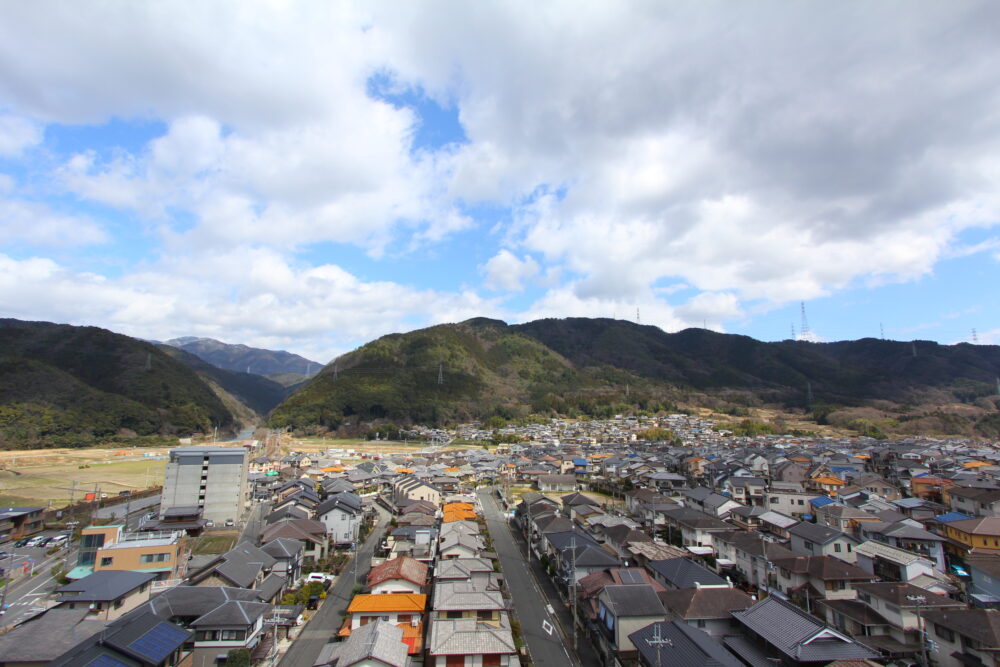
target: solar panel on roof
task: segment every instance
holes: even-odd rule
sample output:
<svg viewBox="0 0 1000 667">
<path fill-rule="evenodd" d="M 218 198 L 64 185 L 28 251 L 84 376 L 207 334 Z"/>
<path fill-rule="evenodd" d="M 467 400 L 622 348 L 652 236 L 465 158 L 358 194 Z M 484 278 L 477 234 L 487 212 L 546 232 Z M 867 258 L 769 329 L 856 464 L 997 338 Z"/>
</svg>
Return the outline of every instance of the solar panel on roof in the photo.
<svg viewBox="0 0 1000 667">
<path fill-rule="evenodd" d="M 160 663 L 175 650 L 183 644 L 187 637 L 188 633 L 166 622 L 161 622 L 129 644 L 127 648 L 153 663 Z"/>
<path fill-rule="evenodd" d="M 643 578 L 641 572 L 630 570 L 624 570 L 620 572 L 621 581 L 624 583 L 645 583 Z"/>
<path fill-rule="evenodd" d="M 125 663 L 109 655 L 103 654 L 86 663 L 84 667 L 130 667 Z"/>
</svg>

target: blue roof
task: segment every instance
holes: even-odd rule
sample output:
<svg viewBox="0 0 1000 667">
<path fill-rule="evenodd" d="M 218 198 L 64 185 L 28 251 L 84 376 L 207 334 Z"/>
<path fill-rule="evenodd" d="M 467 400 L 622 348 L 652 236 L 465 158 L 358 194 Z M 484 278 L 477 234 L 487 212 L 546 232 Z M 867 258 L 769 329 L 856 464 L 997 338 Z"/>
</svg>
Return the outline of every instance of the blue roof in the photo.
<svg viewBox="0 0 1000 667">
<path fill-rule="evenodd" d="M 958 512 L 952 511 L 934 517 L 934 520 L 945 523 L 955 521 L 969 519 L 974 517 Z"/>
<path fill-rule="evenodd" d="M 810 499 L 809 503 L 815 507 L 820 507 L 835 503 L 836 501 L 829 497 L 825 496 L 821 496 L 819 497 Z"/>
<path fill-rule="evenodd" d="M 852 472 L 856 470 L 854 466 L 834 466 L 829 469 L 833 472 Z"/>
<path fill-rule="evenodd" d="M 161 622 L 133 641 L 127 646 L 131 651 L 155 664 L 164 660 L 188 639 L 190 633 L 166 622 Z"/>
<path fill-rule="evenodd" d="M 574 458 L 573 460 L 573 464 L 579 466 L 586 466 L 587 464 L 587 460 L 583 458 Z"/>
</svg>

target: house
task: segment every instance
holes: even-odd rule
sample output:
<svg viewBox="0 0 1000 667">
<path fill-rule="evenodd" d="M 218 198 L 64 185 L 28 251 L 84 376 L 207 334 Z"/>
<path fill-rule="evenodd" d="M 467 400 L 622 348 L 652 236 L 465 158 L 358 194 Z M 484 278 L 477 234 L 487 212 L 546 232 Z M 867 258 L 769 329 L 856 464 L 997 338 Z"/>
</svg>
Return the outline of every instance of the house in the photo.
<svg viewBox="0 0 1000 667">
<path fill-rule="evenodd" d="M 576 490 L 577 486 L 576 476 L 573 474 L 547 474 L 538 476 L 537 481 L 537 487 L 541 492 L 550 491 L 557 492 L 572 491 Z"/>
<path fill-rule="evenodd" d="M 945 546 L 947 551 L 962 558 L 972 554 L 987 553 L 995 553 L 1000 554 L 1000 517 L 978 517 L 970 519 L 949 522 L 943 525 L 943 535 L 949 539 Z"/>
<path fill-rule="evenodd" d="M 104 571 L 91 574 L 56 590 L 58 597 L 55 607 L 69 609 L 86 609 L 91 616 L 100 620 L 111 621 L 123 616 L 148 600 L 150 596 L 150 582 L 156 578 L 155 573 L 147 573 L 127 571 Z"/>
<path fill-rule="evenodd" d="M 668 590 L 658 594 L 669 620 L 683 621 L 688 625 L 703 631 L 713 637 L 720 638 L 738 632 L 738 625 L 731 616 L 731 611 L 745 609 L 753 604 L 754 600 L 744 592 L 730 587 L 706 587 L 696 586 L 689 588 Z"/>
<path fill-rule="evenodd" d="M 598 610 L 597 598 L 605 586 L 622 584 L 631 585 L 651 585 L 656 593 L 660 593 L 666 590 L 647 570 L 640 568 L 608 568 L 590 573 L 577 583 L 577 593 L 579 598 L 582 614 L 591 621 L 596 621 Z"/>
<path fill-rule="evenodd" d="M 334 545 L 348 545 L 357 542 L 359 529 L 362 521 L 363 513 L 361 498 L 352 492 L 340 492 L 332 495 L 314 508 L 314 518 L 325 525 L 331 541 Z"/>
<path fill-rule="evenodd" d="M 443 559 L 462 558 L 478 558 L 485 549 L 485 545 L 481 537 L 477 535 L 471 535 L 459 532 L 454 532 L 441 538 L 438 550 L 439 555 Z"/>
<path fill-rule="evenodd" d="M 426 608 L 427 596 L 423 594 L 359 594 L 354 596 L 347 609 L 347 615 L 338 636 L 346 637 L 358 628 L 380 620 L 399 626 L 404 630 L 403 640 L 410 646 L 409 653 L 417 653 L 422 650 L 421 643 L 423 632 L 423 615 Z"/>
<path fill-rule="evenodd" d="M 975 517 L 1000 517 L 1000 489 L 994 488 L 965 487 L 960 486 L 952 486 L 944 492 L 951 510 L 971 515 Z"/>
<path fill-rule="evenodd" d="M 913 582 L 918 576 L 927 575 L 933 577 L 935 573 L 933 561 L 914 553 L 874 541 L 867 541 L 858 546 L 854 551 L 857 559 L 856 564 L 862 569 L 873 574 L 881 580 L 892 582 Z"/>
<path fill-rule="evenodd" d="M 278 560 L 262 549 L 247 542 L 242 542 L 229 551 L 214 558 L 201 567 L 189 573 L 187 583 L 192 586 L 230 586 L 248 589 L 256 589 L 270 575 Z"/>
<path fill-rule="evenodd" d="M 733 572 L 736 579 L 747 583 L 758 589 L 766 589 L 776 585 L 777 581 L 773 564 L 774 559 L 794 556 L 795 554 L 781 544 L 766 540 L 762 534 L 755 532 L 730 531 L 713 534 L 713 545 L 717 554 L 716 565 L 720 573 Z"/>
<path fill-rule="evenodd" d="M 911 660 L 918 658 L 922 645 L 920 636 L 921 626 L 919 615 L 923 610 L 944 609 L 966 609 L 965 604 L 909 584 L 880 582 L 876 583 L 859 583 L 855 585 L 857 600 L 821 600 L 818 607 L 826 610 L 827 620 L 837 628 L 854 636 L 863 637 L 866 644 L 883 652 L 886 656 Z"/>
<path fill-rule="evenodd" d="M 725 487 L 729 497 L 736 502 L 751 506 L 763 504 L 766 491 L 766 479 L 759 477 L 745 476 L 734 476 L 727 479 Z"/>
<path fill-rule="evenodd" d="M 936 644 L 931 653 L 936 664 L 942 667 L 958 667 L 973 664 L 991 665 L 996 664 L 1000 645 L 1000 611 L 979 609 L 926 611 L 922 613 L 928 638 Z"/>
<path fill-rule="evenodd" d="M 785 542 L 789 540 L 791 536 L 789 530 L 800 522 L 799 520 L 789 516 L 773 510 L 768 510 L 761 514 L 757 517 L 759 530 L 774 536 Z"/>
<path fill-rule="evenodd" d="M 81 627 L 61 628 L 58 633 L 76 645 L 51 662 L 43 664 L 63 667 L 75 667 L 79 665 L 138 665 L 145 667 L 201 666 L 194 662 L 190 648 L 191 632 L 181 628 L 144 610 L 137 610 L 110 623 L 101 632 L 84 637 L 71 632 Z M 26 646 L 35 653 L 35 657 L 51 643 L 60 643 L 54 633 Z M 7 660 L 6 665 L 16 664 Z M 3 658 L 10 659 L 5 652 Z"/>
<path fill-rule="evenodd" d="M 283 538 L 299 540 L 303 542 L 303 562 L 319 562 L 326 558 L 329 551 L 329 543 L 326 525 L 321 522 L 305 519 L 287 519 L 267 526 L 263 529 L 260 538 L 262 544 L 266 544 L 276 539 Z"/>
<path fill-rule="evenodd" d="M 967 587 L 967 591 L 970 601 L 974 606 L 986 608 L 1000 608 L 1000 555 L 992 554 L 971 555 L 964 560 L 970 577 Z"/>
<path fill-rule="evenodd" d="M 638 652 L 629 636 L 654 622 L 663 620 L 665 611 L 653 587 L 647 584 L 631 585 L 606 585 L 597 597 L 598 609 L 594 635 L 599 652 L 605 657 L 605 664 L 613 664 L 616 660 L 620 662 L 637 658 Z"/>
<path fill-rule="evenodd" d="M 499 626 L 479 622 L 473 618 L 450 619 L 431 619 L 427 642 L 427 656 L 425 662 L 426 667 L 505 667 L 519 665 L 516 646 L 511 631 L 509 618 L 505 612 Z"/>
<path fill-rule="evenodd" d="M 502 575 L 494 571 L 493 563 L 487 558 L 476 558 L 460 559 L 439 560 L 434 570 L 434 583 L 451 581 L 470 582 L 479 590 L 499 590 L 502 582 Z"/>
<path fill-rule="evenodd" d="M 428 582 L 428 565 L 412 558 L 403 556 L 385 561 L 372 567 L 367 578 L 367 582 L 372 594 L 421 594 Z"/>
<path fill-rule="evenodd" d="M 0 541 L 15 541 L 39 532 L 44 528 L 42 515 L 45 507 L 0 507 Z"/>
<path fill-rule="evenodd" d="M 109 570 L 129 570 L 154 573 L 158 579 L 172 579 L 182 577 L 187 569 L 188 560 L 183 549 L 183 531 L 126 533 L 123 524 L 111 524 L 102 526 L 88 526 L 82 529 L 77 564 L 67 575 L 69 579 L 78 579 L 96 571 Z"/>
<path fill-rule="evenodd" d="M 724 579 L 702 565 L 687 558 L 674 558 L 669 560 L 649 562 L 648 567 L 655 579 L 668 589 L 679 589 L 710 586 L 712 587 L 727 588 L 731 585 Z"/>
<path fill-rule="evenodd" d="M 193 642 L 189 642 L 191 652 L 190 663 L 184 663 L 186 667 L 215 667 L 217 656 L 235 648 L 255 649 L 271 630 L 264 620 L 273 608 L 270 604 L 262 603 L 256 591 L 230 587 L 210 586 L 201 587 L 178 586 L 167 590 L 153 597 L 137 611 L 145 610 L 166 621 L 194 631 Z"/>
<path fill-rule="evenodd" d="M 777 572 L 776 588 L 790 598 L 806 602 L 807 608 L 811 610 L 813 599 L 853 599 L 857 596 L 854 584 L 871 582 L 874 578 L 872 574 L 855 566 L 830 556 L 795 557 L 774 559 L 773 564 Z"/>
<path fill-rule="evenodd" d="M 776 596 L 770 596 L 748 608 L 732 612 L 733 617 L 740 623 L 744 636 L 734 635 L 725 638 L 724 642 L 727 647 L 749 664 L 762 665 L 771 662 L 784 662 L 788 664 L 824 664 L 837 660 L 872 660 L 879 657 L 879 653 L 841 632 L 827 626 L 815 617 Z"/>
<path fill-rule="evenodd" d="M 411 660 L 408 654 L 409 646 L 403 639 L 404 629 L 387 622 L 379 620 L 358 628 L 343 642 L 325 644 L 313 667 L 410 667 Z"/>
<path fill-rule="evenodd" d="M 658 621 L 630 634 L 629 639 L 638 652 L 639 665 L 644 667 L 743 667 L 743 663 L 705 632 L 686 623 L 675 621 Z"/>
<path fill-rule="evenodd" d="M 809 556 L 829 555 L 850 563 L 855 563 L 855 558 L 853 550 L 861 542 L 852 536 L 829 527 L 807 522 L 801 522 L 788 529 L 790 537 L 789 548 L 798 555 Z"/>
<path fill-rule="evenodd" d="M 858 532 L 860 539 L 871 539 L 918 554 L 933 561 L 937 570 L 944 572 L 946 568 L 944 545 L 945 538 L 939 535 L 926 530 L 916 521 L 908 519 L 891 523 L 875 522 L 866 522 L 860 525 Z"/>
<path fill-rule="evenodd" d="M 791 517 L 800 518 L 812 511 L 809 501 L 818 495 L 814 492 L 806 492 L 798 484 L 788 485 L 780 485 L 773 482 L 765 497 L 764 505 L 767 510 L 780 512 Z"/>
<path fill-rule="evenodd" d="M 675 530 L 680 532 L 681 542 L 684 546 L 710 546 L 712 542 L 711 536 L 713 533 L 732 530 L 733 526 L 718 518 L 688 507 L 680 507 L 663 512 L 668 534 L 668 541 L 672 541 Z"/>
<path fill-rule="evenodd" d="M 406 501 L 423 500 L 432 503 L 437 507 L 441 505 L 443 497 L 441 489 L 411 474 L 399 476 L 393 483 L 393 495 L 394 501 L 397 505 L 402 504 Z"/>
<path fill-rule="evenodd" d="M 505 607 L 503 596 L 499 590 L 480 589 L 471 581 L 439 581 L 435 583 L 432 605 L 432 619 L 472 619 L 499 627 Z"/>
<path fill-rule="evenodd" d="M 290 584 L 296 581 L 301 575 L 304 550 L 304 544 L 301 540 L 286 538 L 278 538 L 265 544 L 260 549 L 276 560 L 270 572 L 281 576 Z"/>
<path fill-rule="evenodd" d="M 556 570 L 556 579 L 561 582 L 578 581 L 592 572 L 610 567 L 616 567 L 621 564 L 618 558 L 606 550 L 590 536 L 577 530 L 544 535 L 545 549 Z"/>
</svg>

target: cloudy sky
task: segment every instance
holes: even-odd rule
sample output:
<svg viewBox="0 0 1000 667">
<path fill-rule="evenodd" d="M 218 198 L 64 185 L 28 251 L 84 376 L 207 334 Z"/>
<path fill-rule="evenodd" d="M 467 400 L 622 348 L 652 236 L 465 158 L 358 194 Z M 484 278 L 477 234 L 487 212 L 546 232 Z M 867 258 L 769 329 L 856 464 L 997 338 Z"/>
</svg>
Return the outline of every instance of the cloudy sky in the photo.
<svg viewBox="0 0 1000 667">
<path fill-rule="evenodd" d="M 774 2 L 286 2 L 252 2 L 20 2 L 0 7 L 0 316 L 96 325 L 151 339 L 196 335 L 298 352 L 322 362 L 381 334 L 483 315 L 514 321 L 569 316 L 636 318 L 672 331 L 695 325 L 777 341 L 800 329 L 800 302 L 805 302 L 812 330 L 825 341 L 875 336 L 955 342 L 1000 342 L 1000 2 Z"/>
</svg>

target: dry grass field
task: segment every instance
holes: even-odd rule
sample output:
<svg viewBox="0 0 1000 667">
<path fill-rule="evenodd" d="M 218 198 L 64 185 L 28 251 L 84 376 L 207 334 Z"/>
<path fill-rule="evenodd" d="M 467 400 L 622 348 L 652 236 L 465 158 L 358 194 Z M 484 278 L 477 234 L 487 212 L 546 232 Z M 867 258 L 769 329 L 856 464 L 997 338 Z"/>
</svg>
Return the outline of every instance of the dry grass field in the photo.
<svg viewBox="0 0 1000 667">
<path fill-rule="evenodd" d="M 85 493 L 97 491 L 111 496 L 125 490 L 139 490 L 162 483 L 167 449 L 55 449 L 0 452 L 0 505 L 9 506 L 40 505 L 58 508 L 70 503 L 71 495 L 77 500 L 82 499 Z"/>
</svg>

